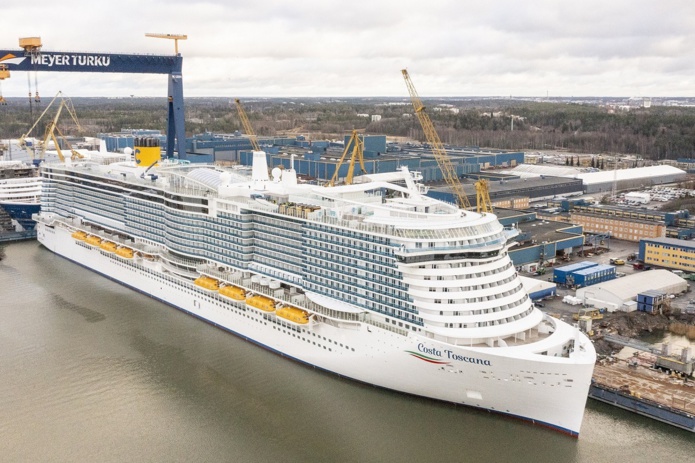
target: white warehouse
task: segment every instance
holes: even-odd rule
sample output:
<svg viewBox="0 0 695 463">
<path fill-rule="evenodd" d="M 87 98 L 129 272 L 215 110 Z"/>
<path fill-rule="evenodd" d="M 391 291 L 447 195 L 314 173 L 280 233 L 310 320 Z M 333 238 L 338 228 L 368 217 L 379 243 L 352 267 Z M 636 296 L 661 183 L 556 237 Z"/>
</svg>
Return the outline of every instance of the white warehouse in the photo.
<svg viewBox="0 0 695 463">
<path fill-rule="evenodd" d="M 635 306 L 629 303 L 635 300 L 638 294 L 648 289 L 659 290 L 669 294 L 677 294 L 687 291 L 688 287 L 687 281 L 668 270 L 655 270 L 645 271 L 594 285 L 578 289 L 576 295 L 584 304 L 598 308 L 605 308 L 610 312 L 621 310 L 627 310 L 625 306 Z"/>
<path fill-rule="evenodd" d="M 585 193 L 607 192 L 612 190 L 614 179 L 616 180 L 618 190 L 633 189 L 654 185 L 670 183 L 675 183 L 684 180 L 687 174 L 685 171 L 668 165 L 658 165 L 645 167 L 594 172 L 577 174 L 574 178 L 582 179 Z"/>
<path fill-rule="evenodd" d="M 651 200 L 651 196 L 649 193 L 635 192 L 629 192 L 625 194 L 625 200 L 630 202 L 635 202 L 641 204 L 647 204 Z"/>
</svg>

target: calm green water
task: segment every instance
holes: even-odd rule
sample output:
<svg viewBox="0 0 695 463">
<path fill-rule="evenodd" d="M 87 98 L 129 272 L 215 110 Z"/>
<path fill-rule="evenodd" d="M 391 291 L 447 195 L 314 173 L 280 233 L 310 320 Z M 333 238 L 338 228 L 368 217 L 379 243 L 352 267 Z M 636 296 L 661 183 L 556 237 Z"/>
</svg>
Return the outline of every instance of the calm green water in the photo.
<svg viewBox="0 0 695 463">
<path fill-rule="evenodd" d="M 487 413 L 408 396 L 358 384 L 291 362 L 97 275 L 47 251 L 35 241 L 8 245 L 6 259 L 0 263 L 0 462 L 267 462 L 615 462 L 694 461 L 695 435 L 591 400 L 588 405 L 580 438 L 576 440 L 551 431 Z"/>
</svg>

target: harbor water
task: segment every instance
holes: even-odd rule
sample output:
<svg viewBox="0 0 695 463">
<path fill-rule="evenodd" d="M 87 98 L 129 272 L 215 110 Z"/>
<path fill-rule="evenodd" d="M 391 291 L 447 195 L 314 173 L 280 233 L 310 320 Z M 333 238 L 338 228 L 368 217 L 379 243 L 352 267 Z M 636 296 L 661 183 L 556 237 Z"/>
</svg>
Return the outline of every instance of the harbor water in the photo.
<svg viewBox="0 0 695 463">
<path fill-rule="evenodd" d="M 397 393 L 354 382 L 295 363 L 107 279 L 45 250 L 36 240 L 6 245 L 6 256 L 0 266 L 0 462 L 100 461 L 187 462 L 195 461 L 240 462 L 540 462 L 691 461 L 695 458 L 695 435 L 590 399 L 578 440 L 538 426 L 488 413 Z"/>
</svg>

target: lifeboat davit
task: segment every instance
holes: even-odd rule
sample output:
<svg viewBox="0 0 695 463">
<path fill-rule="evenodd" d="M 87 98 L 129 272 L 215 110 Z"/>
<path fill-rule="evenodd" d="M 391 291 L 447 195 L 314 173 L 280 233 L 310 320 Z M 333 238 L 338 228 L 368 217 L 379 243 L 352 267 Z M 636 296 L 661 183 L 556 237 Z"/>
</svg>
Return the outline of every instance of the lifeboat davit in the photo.
<svg viewBox="0 0 695 463">
<path fill-rule="evenodd" d="M 223 287 L 219 289 L 219 294 L 223 296 L 228 297 L 232 299 L 241 301 L 246 299 L 246 293 L 244 289 L 232 285 L 228 285 Z"/>
<path fill-rule="evenodd" d="M 268 297 L 260 295 L 253 295 L 246 298 L 246 303 L 247 305 L 265 312 L 274 312 L 276 303 L 274 300 Z"/>
<path fill-rule="evenodd" d="M 307 311 L 297 308 L 288 306 L 277 309 L 276 314 L 277 316 L 285 319 L 297 324 L 302 324 L 300 325 L 308 324 L 309 320 L 309 314 Z"/>
<path fill-rule="evenodd" d="M 204 275 L 197 278 L 194 282 L 194 284 L 208 290 L 213 291 L 219 291 L 219 281 L 213 278 Z"/>
</svg>

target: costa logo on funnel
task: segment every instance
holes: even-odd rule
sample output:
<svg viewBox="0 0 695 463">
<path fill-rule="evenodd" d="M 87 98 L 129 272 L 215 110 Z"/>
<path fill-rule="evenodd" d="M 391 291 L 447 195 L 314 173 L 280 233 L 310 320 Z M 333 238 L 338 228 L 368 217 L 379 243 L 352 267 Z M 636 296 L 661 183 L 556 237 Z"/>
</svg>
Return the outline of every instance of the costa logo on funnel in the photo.
<svg viewBox="0 0 695 463">
<path fill-rule="evenodd" d="M 0 59 L 0 63 L 7 64 L 13 64 L 17 65 L 23 62 L 26 58 L 27 57 L 18 57 L 13 54 L 9 53 L 1 58 Z"/>
</svg>

